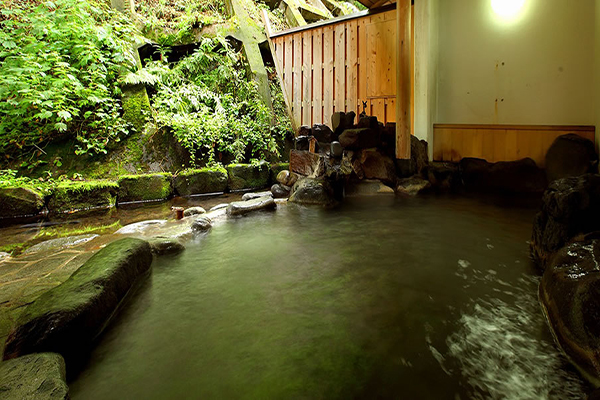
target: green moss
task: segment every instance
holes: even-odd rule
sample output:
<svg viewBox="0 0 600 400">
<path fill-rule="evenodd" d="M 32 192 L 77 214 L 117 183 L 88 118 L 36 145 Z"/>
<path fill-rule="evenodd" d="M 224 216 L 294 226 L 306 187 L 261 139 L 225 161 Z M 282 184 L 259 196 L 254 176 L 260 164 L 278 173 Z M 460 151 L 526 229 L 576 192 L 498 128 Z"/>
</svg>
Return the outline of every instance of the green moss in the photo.
<svg viewBox="0 0 600 400">
<path fill-rule="evenodd" d="M 115 232 L 122 227 L 120 221 L 116 221 L 115 223 L 107 225 L 95 226 L 86 226 L 82 228 L 70 229 L 68 226 L 64 227 L 61 226 L 57 227 L 45 227 L 40 230 L 33 239 L 37 239 L 42 238 L 47 239 L 82 235 L 87 234 L 106 234 Z"/>
<path fill-rule="evenodd" d="M 75 211 L 99 208 L 109 208 L 116 205 L 117 194 L 119 187 L 117 183 L 109 181 L 85 181 L 83 182 L 70 182 L 60 183 L 55 187 L 48 203 L 48 207 L 51 212 L 61 213 L 69 211 Z"/>
<path fill-rule="evenodd" d="M 221 167 L 206 167 L 199 169 L 194 169 L 183 171 L 177 174 L 174 179 L 174 186 L 177 193 L 183 196 L 197 194 L 223 192 L 227 189 L 228 178 L 227 177 L 227 170 Z"/>
<path fill-rule="evenodd" d="M 44 208 L 44 196 L 42 192 L 30 187 L 24 186 L 26 187 L 10 187 L 0 188 L 0 217 L 8 218 L 13 217 L 38 214 Z"/>
<path fill-rule="evenodd" d="M 0 252 L 5 252 L 14 255 L 21 253 L 27 246 L 27 244 L 25 243 L 14 243 L 8 245 L 0 246 Z"/>
<path fill-rule="evenodd" d="M 150 102 L 144 85 L 137 85 L 133 86 L 128 86 L 123 89 L 122 105 L 123 111 L 123 118 L 134 126 L 137 132 L 143 132 L 147 121 L 147 116 L 150 112 Z"/>
<path fill-rule="evenodd" d="M 5 356 L 14 357 L 32 352 L 51 351 L 60 353 L 64 356 L 75 355 L 84 349 L 102 330 L 106 322 L 137 278 L 149 269 L 152 259 L 149 243 L 140 239 L 126 238 L 110 243 L 95 254 L 63 283 L 43 294 L 30 304 L 20 316 L 15 327 L 6 343 Z"/>
<path fill-rule="evenodd" d="M 231 164 L 226 167 L 228 175 L 229 186 L 230 190 L 255 189 L 267 187 L 269 185 L 270 173 L 270 167 L 265 161 L 258 164 Z"/>
<path fill-rule="evenodd" d="M 169 198 L 173 194 L 172 175 L 168 173 L 156 173 L 152 174 L 128 175 L 122 176 L 118 179 L 119 191 L 118 202 L 139 201 L 162 200 Z"/>
</svg>

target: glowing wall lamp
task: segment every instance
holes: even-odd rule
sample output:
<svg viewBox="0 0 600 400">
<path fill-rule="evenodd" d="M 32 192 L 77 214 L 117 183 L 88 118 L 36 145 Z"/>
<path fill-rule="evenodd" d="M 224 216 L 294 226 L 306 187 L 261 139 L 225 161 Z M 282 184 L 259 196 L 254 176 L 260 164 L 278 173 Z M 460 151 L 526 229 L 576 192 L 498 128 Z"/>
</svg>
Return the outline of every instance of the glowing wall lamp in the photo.
<svg viewBox="0 0 600 400">
<path fill-rule="evenodd" d="M 505 20 L 513 20 L 517 18 L 522 11 L 525 4 L 525 0 L 491 0 L 491 5 L 494 12 L 497 16 Z"/>
</svg>

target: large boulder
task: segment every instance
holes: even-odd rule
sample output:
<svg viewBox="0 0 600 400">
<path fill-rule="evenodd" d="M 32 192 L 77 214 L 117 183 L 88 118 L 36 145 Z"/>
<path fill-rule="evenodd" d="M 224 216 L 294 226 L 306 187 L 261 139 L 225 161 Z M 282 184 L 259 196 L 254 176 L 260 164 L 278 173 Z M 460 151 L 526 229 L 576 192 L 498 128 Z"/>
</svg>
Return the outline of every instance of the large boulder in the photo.
<svg viewBox="0 0 600 400">
<path fill-rule="evenodd" d="M 378 147 L 381 144 L 379 130 L 367 128 L 362 128 L 360 129 L 346 129 L 339 137 L 339 142 L 343 148 L 357 150 L 361 149 Z"/>
<path fill-rule="evenodd" d="M 178 173 L 174 178 L 174 187 L 177 193 L 182 196 L 187 196 L 195 194 L 214 193 L 219 193 L 223 192 L 227 189 L 228 181 L 227 171 L 221 167 L 193 169 Z"/>
<path fill-rule="evenodd" d="M 231 216 L 240 215 L 246 214 L 254 211 L 263 210 L 271 210 L 276 208 L 276 204 L 272 196 L 266 196 L 254 199 L 246 201 L 234 202 L 230 203 L 227 208 L 226 213 Z"/>
<path fill-rule="evenodd" d="M 300 136 L 296 137 L 295 142 L 295 150 L 305 151 L 309 151 L 310 147 L 310 144 L 311 140 L 316 139 L 311 135 L 305 136 L 307 135 L 302 135 L 304 136 Z M 314 152 L 318 152 L 319 150 L 318 140 L 315 144 Z"/>
<path fill-rule="evenodd" d="M 7 400 L 54 400 L 69 399 L 68 393 L 69 389 L 66 382 L 66 373 L 64 360 L 59 354 L 53 353 L 36 353 L 5 361 L 0 364 L 0 398 Z"/>
<path fill-rule="evenodd" d="M 532 237 L 530 244 L 531 256 L 543 269 L 554 253 L 578 236 L 598 230 L 600 226 L 600 175 L 587 174 L 577 177 L 565 178 L 552 182 L 543 195 L 541 211 L 535 216 Z"/>
<path fill-rule="evenodd" d="M 16 324 L 7 337 L 4 353 L 4 359 L 11 359 L 27 354 L 41 352 L 55 352 L 61 354 L 67 360 L 79 360 L 102 330 L 138 277 L 149 270 L 152 260 L 151 246 L 146 241 L 134 238 L 125 238 L 111 243 L 96 253 L 63 283 L 44 293 L 28 306 L 19 317 Z"/>
<path fill-rule="evenodd" d="M 286 170 L 279 172 L 279 173 L 276 178 L 277 182 L 283 185 L 288 186 L 292 186 L 297 180 L 299 176 L 295 173 L 291 172 L 287 170 Z"/>
<path fill-rule="evenodd" d="M 292 189 L 288 186 L 283 185 L 279 183 L 277 183 L 271 186 L 271 193 L 273 198 L 288 198 L 291 190 Z"/>
<path fill-rule="evenodd" d="M 545 174 L 543 170 L 538 167 L 533 159 L 527 158 L 516 161 L 489 163 L 485 160 L 465 157 L 461 160 L 459 164 L 462 180 L 466 189 L 474 191 L 488 192 L 533 193 L 542 193 L 547 185 Z"/>
<path fill-rule="evenodd" d="M 353 162 L 353 168 L 357 176 L 362 179 L 377 179 L 389 185 L 395 185 L 397 179 L 395 171 L 396 170 L 394 160 L 393 160 L 382 152 L 375 149 L 368 149 L 356 153 Z"/>
<path fill-rule="evenodd" d="M 325 171 L 325 162 L 324 157 L 318 154 L 307 151 L 295 150 L 290 151 L 290 172 L 305 176 L 321 176 Z"/>
<path fill-rule="evenodd" d="M 0 189 L 0 218 L 9 218 L 13 217 L 37 215 L 41 212 L 44 206 L 44 201 L 42 193 L 32 188 L 18 187 L 7 187 Z"/>
<path fill-rule="evenodd" d="M 353 128 L 356 115 L 355 111 L 351 111 L 347 113 L 343 112 L 337 112 L 333 113 L 331 118 L 334 135 L 333 139 L 335 140 L 344 130 Z"/>
<path fill-rule="evenodd" d="M 462 185 L 459 169 L 457 165 L 453 163 L 443 162 L 431 162 L 426 169 L 426 175 L 431 184 L 433 189 L 437 192 L 457 191 Z"/>
<path fill-rule="evenodd" d="M 158 200 L 164 200 L 168 198 L 172 195 L 173 191 L 172 175 L 168 173 L 156 173 L 154 174 L 126 175 L 119 178 L 117 182 L 119 186 L 118 199 L 119 202 L 145 201 Z"/>
<path fill-rule="evenodd" d="M 552 260 L 544 272 L 539 289 L 539 296 L 542 307 L 546 315 L 548 324 L 558 344 L 568 357 L 591 382 L 596 386 L 600 385 L 600 268 L 600 241 L 595 234 L 596 238 L 589 238 L 581 242 L 575 242 L 561 249 Z"/>
<path fill-rule="evenodd" d="M 108 181 L 87 181 L 83 182 L 76 182 L 60 183 L 54 189 L 49 201 L 48 206 L 50 212 L 61 213 L 112 207 L 116 205 L 117 197 L 119 186 L 117 183 Z"/>
<path fill-rule="evenodd" d="M 316 140 L 321 143 L 331 143 L 334 137 L 333 132 L 327 125 L 323 124 L 316 124 L 312 126 L 311 134 Z"/>
<path fill-rule="evenodd" d="M 206 211 L 203 207 L 197 206 L 192 206 L 194 207 L 190 207 L 184 210 L 183 216 L 185 217 L 189 217 L 192 216 L 206 213 Z"/>
<path fill-rule="evenodd" d="M 396 193 L 400 195 L 411 196 L 415 196 L 419 194 L 423 193 L 427 191 L 431 188 L 431 183 L 425 179 L 417 175 L 412 177 L 400 179 L 397 184 Z"/>
<path fill-rule="evenodd" d="M 151 239 L 148 241 L 150 245 L 152 253 L 158 256 L 176 254 L 180 253 L 185 250 L 185 246 L 178 240 L 173 238 L 157 237 Z"/>
<path fill-rule="evenodd" d="M 548 150 L 545 157 L 545 164 L 547 177 L 549 182 L 566 177 L 577 176 L 587 173 L 598 173 L 598 156 L 593 142 L 576 134 L 567 134 L 557 137 Z"/>
<path fill-rule="evenodd" d="M 261 162 L 257 164 L 231 164 L 227 166 L 227 170 L 230 190 L 255 189 L 264 188 L 269 185 L 270 175 L 270 166 L 265 162 Z"/>
<path fill-rule="evenodd" d="M 292 188 L 291 195 L 289 199 L 290 202 L 302 204 L 317 205 L 330 206 L 336 204 L 333 187 L 326 180 L 311 178 L 304 178 L 297 181 Z"/>
<path fill-rule="evenodd" d="M 191 223 L 191 228 L 193 232 L 205 232 L 209 230 L 212 226 L 212 221 L 209 217 L 205 216 L 200 216 Z"/>
</svg>

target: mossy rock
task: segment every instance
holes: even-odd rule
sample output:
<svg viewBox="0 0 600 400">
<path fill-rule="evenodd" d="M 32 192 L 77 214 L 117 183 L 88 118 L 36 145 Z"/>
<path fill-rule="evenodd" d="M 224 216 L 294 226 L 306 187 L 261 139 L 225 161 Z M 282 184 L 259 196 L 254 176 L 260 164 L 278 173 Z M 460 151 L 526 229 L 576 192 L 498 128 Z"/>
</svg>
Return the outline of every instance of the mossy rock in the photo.
<svg viewBox="0 0 600 400">
<path fill-rule="evenodd" d="M 270 173 L 270 168 L 267 162 L 262 162 L 258 164 L 231 164 L 226 167 L 227 169 L 229 185 L 230 190 L 255 189 L 264 188 L 269 186 Z"/>
<path fill-rule="evenodd" d="M 147 121 L 147 117 L 150 113 L 150 104 L 147 92 L 144 85 L 140 84 L 141 85 L 131 85 L 123 88 L 122 102 L 123 114 L 123 118 L 130 123 L 131 123 L 137 132 L 142 132 L 144 129 Z"/>
<path fill-rule="evenodd" d="M 69 398 L 68 392 L 69 390 L 66 381 L 66 372 L 64 359 L 59 354 L 53 353 L 39 353 L 24 356 L 11 360 L 0 363 L 0 392 L 2 399 L 11 400 L 35 399 L 38 400 L 56 400 Z"/>
<path fill-rule="evenodd" d="M 41 352 L 53 352 L 61 354 L 69 364 L 71 359 L 78 361 L 104 327 L 136 280 L 149 269 L 152 261 L 151 248 L 147 241 L 134 238 L 126 238 L 110 243 L 96 253 L 64 282 L 43 294 L 27 307 L 18 318 L 15 326 L 8 336 L 4 351 L 4 359 L 10 359 L 27 354 Z"/>
<path fill-rule="evenodd" d="M 42 193 L 34 189 L 25 187 L 8 187 L 0 189 L 0 218 L 6 218 L 40 214 L 44 206 L 44 201 Z"/>
<path fill-rule="evenodd" d="M 162 200 L 169 198 L 173 193 L 172 175 L 168 173 L 156 173 L 154 174 L 126 175 L 120 177 L 117 182 L 119 186 L 118 198 L 119 202 L 141 201 Z"/>
<path fill-rule="evenodd" d="M 174 178 L 174 187 L 176 192 L 180 195 L 185 196 L 195 194 L 199 194 L 223 192 L 227 189 L 227 171 L 221 167 L 207 168 L 189 170 L 178 173 Z"/>
<path fill-rule="evenodd" d="M 270 165 L 270 183 L 277 183 L 277 176 L 281 171 L 285 170 L 289 170 L 289 162 L 278 162 L 280 163 L 275 163 Z"/>
<path fill-rule="evenodd" d="M 48 203 L 48 207 L 51 212 L 60 213 L 101 208 L 110 208 L 115 206 L 119 187 L 118 183 L 107 181 L 87 181 L 83 182 L 78 182 L 60 183 L 55 187 Z"/>
</svg>

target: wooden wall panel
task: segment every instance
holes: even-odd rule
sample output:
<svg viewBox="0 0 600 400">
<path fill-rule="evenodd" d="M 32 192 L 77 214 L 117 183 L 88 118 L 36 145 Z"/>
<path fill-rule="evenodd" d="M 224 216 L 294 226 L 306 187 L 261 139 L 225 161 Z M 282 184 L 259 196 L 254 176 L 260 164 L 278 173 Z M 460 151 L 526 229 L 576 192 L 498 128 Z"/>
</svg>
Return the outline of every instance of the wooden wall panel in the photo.
<svg viewBox="0 0 600 400">
<path fill-rule="evenodd" d="M 312 65 L 313 60 L 312 53 L 312 31 L 304 31 L 302 35 L 303 40 L 302 53 L 302 122 L 306 125 L 312 126 L 312 102 L 313 98 L 312 89 Z"/>
<path fill-rule="evenodd" d="M 447 161 L 456 162 L 465 157 L 472 157 L 485 159 L 489 162 L 512 161 L 528 157 L 533 159 L 539 166 L 543 167 L 545 162 L 545 154 L 552 143 L 558 136 L 569 133 L 574 133 L 594 141 L 595 137 L 595 126 L 535 126 L 525 125 L 521 126 L 503 125 L 464 125 L 434 124 L 433 155 L 434 161 Z"/>
<path fill-rule="evenodd" d="M 282 79 L 297 126 L 324 123 L 331 126 L 331 116 L 334 111 L 355 111 L 358 115 L 363 111 L 362 102 L 367 102 L 367 113 L 377 116 L 381 122 L 395 122 L 395 57 L 393 41 L 395 40 L 395 9 L 377 14 L 343 21 L 274 37 L 276 56 L 282 66 Z M 368 90 L 369 75 L 372 77 L 371 86 L 376 92 Z M 371 37 L 367 32 L 372 30 Z"/>
<path fill-rule="evenodd" d="M 313 109 L 312 118 L 313 124 L 319 123 L 323 123 L 323 44 L 323 29 L 316 29 L 313 33 L 313 62 L 312 66 L 313 70 L 313 93 L 312 97 L 313 105 Z"/>
</svg>

